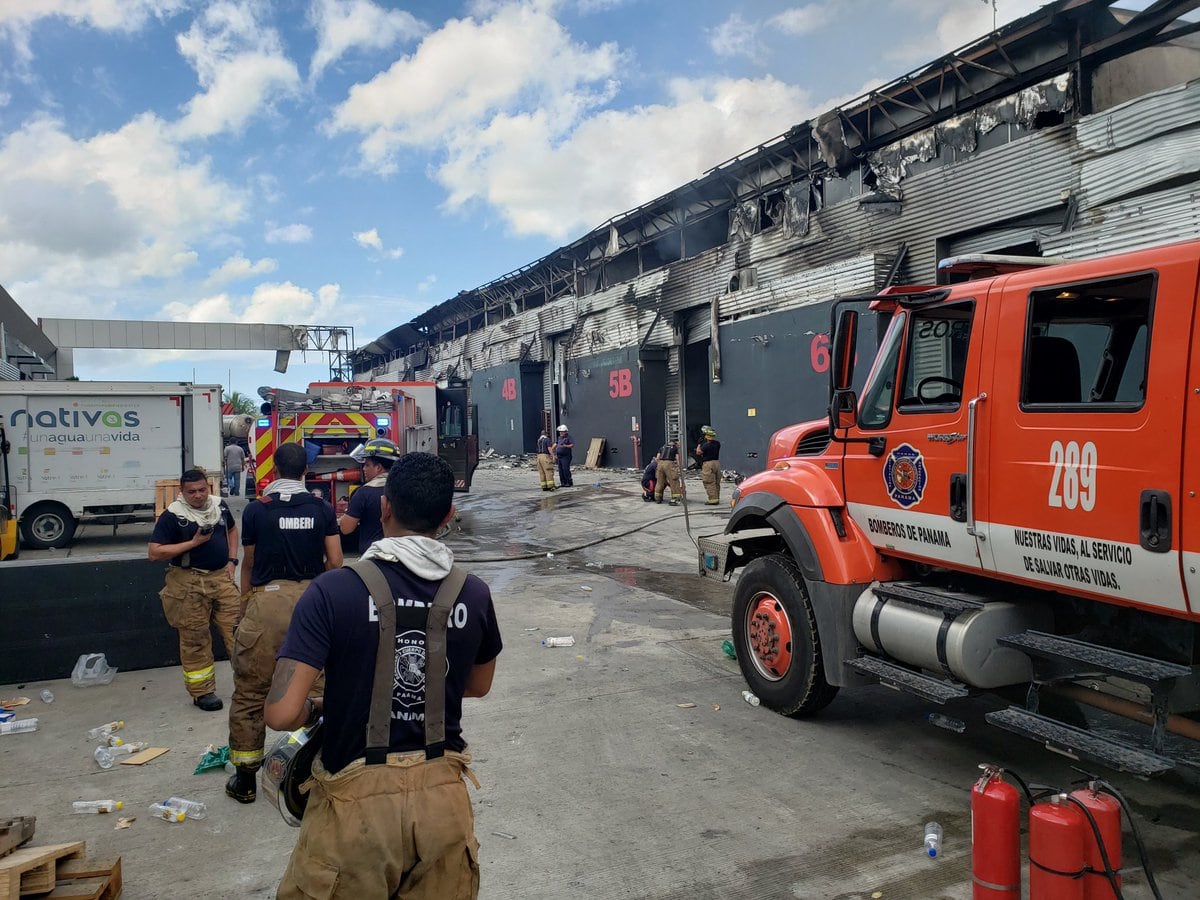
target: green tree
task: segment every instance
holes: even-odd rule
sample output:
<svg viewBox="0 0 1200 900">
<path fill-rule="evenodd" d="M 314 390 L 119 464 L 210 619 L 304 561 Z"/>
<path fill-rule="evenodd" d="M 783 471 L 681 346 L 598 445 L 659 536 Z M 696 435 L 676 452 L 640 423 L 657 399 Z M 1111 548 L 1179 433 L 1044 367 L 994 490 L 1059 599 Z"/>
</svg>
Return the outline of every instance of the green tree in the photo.
<svg viewBox="0 0 1200 900">
<path fill-rule="evenodd" d="M 257 415 L 258 409 L 258 404 L 250 397 L 237 391 L 232 391 L 227 399 L 231 406 L 234 414 Z"/>
</svg>

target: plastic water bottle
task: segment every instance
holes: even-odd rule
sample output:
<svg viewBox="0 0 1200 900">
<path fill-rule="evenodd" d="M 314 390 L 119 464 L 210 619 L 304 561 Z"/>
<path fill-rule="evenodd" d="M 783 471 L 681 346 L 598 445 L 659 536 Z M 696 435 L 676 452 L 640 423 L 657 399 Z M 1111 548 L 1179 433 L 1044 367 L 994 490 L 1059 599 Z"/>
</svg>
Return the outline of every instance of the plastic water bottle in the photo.
<svg viewBox="0 0 1200 900">
<path fill-rule="evenodd" d="M 759 707 L 761 702 L 759 697 L 749 690 L 743 690 L 742 695 L 743 700 L 752 706 Z"/>
<path fill-rule="evenodd" d="M 930 822 L 925 825 L 924 842 L 924 847 L 927 854 L 930 858 L 936 858 L 940 853 L 942 845 L 943 835 L 943 830 L 939 823 L 935 822 Z"/>
<path fill-rule="evenodd" d="M 123 720 L 106 723 L 91 729 L 86 733 L 89 740 L 98 740 L 107 736 L 113 732 L 122 729 L 125 724 Z"/>
<path fill-rule="evenodd" d="M 45 688 L 40 691 L 40 696 L 43 702 L 50 704 L 54 702 L 54 695 L 50 689 Z"/>
<path fill-rule="evenodd" d="M 203 819 L 206 815 L 206 806 L 203 802 L 174 796 L 163 802 L 163 805 L 179 811 L 183 813 L 188 817 L 194 819 Z"/>
<path fill-rule="evenodd" d="M 961 720 L 943 715 L 944 714 L 936 713 L 929 713 L 926 718 L 932 724 L 938 727 L 957 733 L 963 733 L 966 727 L 965 723 Z"/>
<path fill-rule="evenodd" d="M 558 647 L 569 647 L 574 646 L 575 640 L 573 636 L 568 636 L 564 637 L 549 637 L 542 640 L 542 645 L 549 648 Z"/>
<path fill-rule="evenodd" d="M 77 801 L 72 804 L 74 813 L 79 814 L 97 814 L 110 813 L 123 809 L 123 801 L 105 800 Z"/>
<path fill-rule="evenodd" d="M 101 768 L 106 770 L 112 768 L 118 756 L 129 755 L 146 748 L 146 742 L 132 742 L 113 747 L 99 746 L 94 752 L 94 759 Z"/>
<path fill-rule="evenodd" d="M 167 805 L 166 803 L 153 803 L 148 807 L 154 816 L 175 824 L 184 822 L 187 817 L 186 813 L 180 810 Z"/>
<path fill-rule="evenodd" d="M 0 734 L 9 734 L 36 731 L 38 726 L 38 718 L 27 718 L 29 719 L 12 720 L 0 723 Z"/>
</svg>

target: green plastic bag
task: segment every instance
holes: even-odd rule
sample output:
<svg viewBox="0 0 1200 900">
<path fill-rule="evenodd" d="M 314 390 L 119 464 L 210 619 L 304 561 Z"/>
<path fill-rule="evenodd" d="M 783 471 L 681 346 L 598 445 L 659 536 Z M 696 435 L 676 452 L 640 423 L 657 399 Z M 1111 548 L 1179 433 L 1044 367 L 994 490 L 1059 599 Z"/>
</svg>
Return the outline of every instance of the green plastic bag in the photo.
<svg viewBox="0 0 1200 900">
<path fill-rule="evenodd" d="M 724 640 L 722 644 L 722 650 L 730 659 L 736 659 L 736 654 L 734 646 L 730 640 Z"/>
<path fill-rule="evenodd" d="M 224 769 L 229 760 L 229 746 L 223 746 L 218 748 L 214 745 L 208 745 L 204 754 L 195 769 L 193 774 L 200 774 L 211 769 Z"/>
</svg>

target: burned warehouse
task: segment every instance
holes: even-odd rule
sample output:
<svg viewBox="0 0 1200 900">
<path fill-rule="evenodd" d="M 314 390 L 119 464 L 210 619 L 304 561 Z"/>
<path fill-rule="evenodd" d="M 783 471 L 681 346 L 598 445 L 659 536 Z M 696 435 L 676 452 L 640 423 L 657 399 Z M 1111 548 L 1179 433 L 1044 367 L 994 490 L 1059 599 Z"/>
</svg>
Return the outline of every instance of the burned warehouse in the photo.
<svg viewBox="0 0 1200 900">
<path fill-rule="evenodd" d="M 828 395 L 830 305 L 834 299 L 901 285 L 934 283 L 942 259 L 984 254 L 1085 258 L 1196 237 L 1200 163 L 1200 45 L 1192 0 L 1164 0 L 1135 13 L 1105 0 L 1059 0 L 840 107 L 798 125 L 651 203 L 621 214 L 579 239 L 493 282 L 462 293 L 361 347 L 353 359 L 356 380 L 459 383 L 470 391 L 466 426 L 485 448 L 504 454 L 532 453 L 541 429 L 568 423 L 583 451 L 592 438 L 604 438 L 603 466 L 643 465 L 669 435 L 690 447 L 710 422 L 721 431 L 723 467 L 747 473 L 759 470 L 771 435 L 786 424 L 824 416 Z M 862 359 L 873 357 L 878 335 L 865 329 L 859 336 Z"/>
</svg>

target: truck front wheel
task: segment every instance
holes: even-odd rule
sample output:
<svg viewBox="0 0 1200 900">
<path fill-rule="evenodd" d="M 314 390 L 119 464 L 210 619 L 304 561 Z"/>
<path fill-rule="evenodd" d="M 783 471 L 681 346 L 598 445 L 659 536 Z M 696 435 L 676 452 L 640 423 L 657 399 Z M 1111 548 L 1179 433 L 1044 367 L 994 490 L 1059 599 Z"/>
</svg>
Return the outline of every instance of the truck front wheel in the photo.
<svg viewBox="0 0 1200 900">
<path fill-rule="evenodd" d="M 20 523 L 21 530 L 25 545 L 32 549 L 64 548 L 70 545 L 76 529 L 76 519 L 67 508 L 57 503 L 37 503 L 23 514 Z"/>
<path fill-rule="evenodd" d="M 834 699 L 838 689 L 826 682 L 815 619 L 801 573 L 792 560 L 780 553 L 754 559 L 740 576 L 735 593 L 732 616 L 733 641 L 740 667 L 748 685 L 766 706 L 784 715 L 801 717 L 817 713 Z"/>
</svg>

